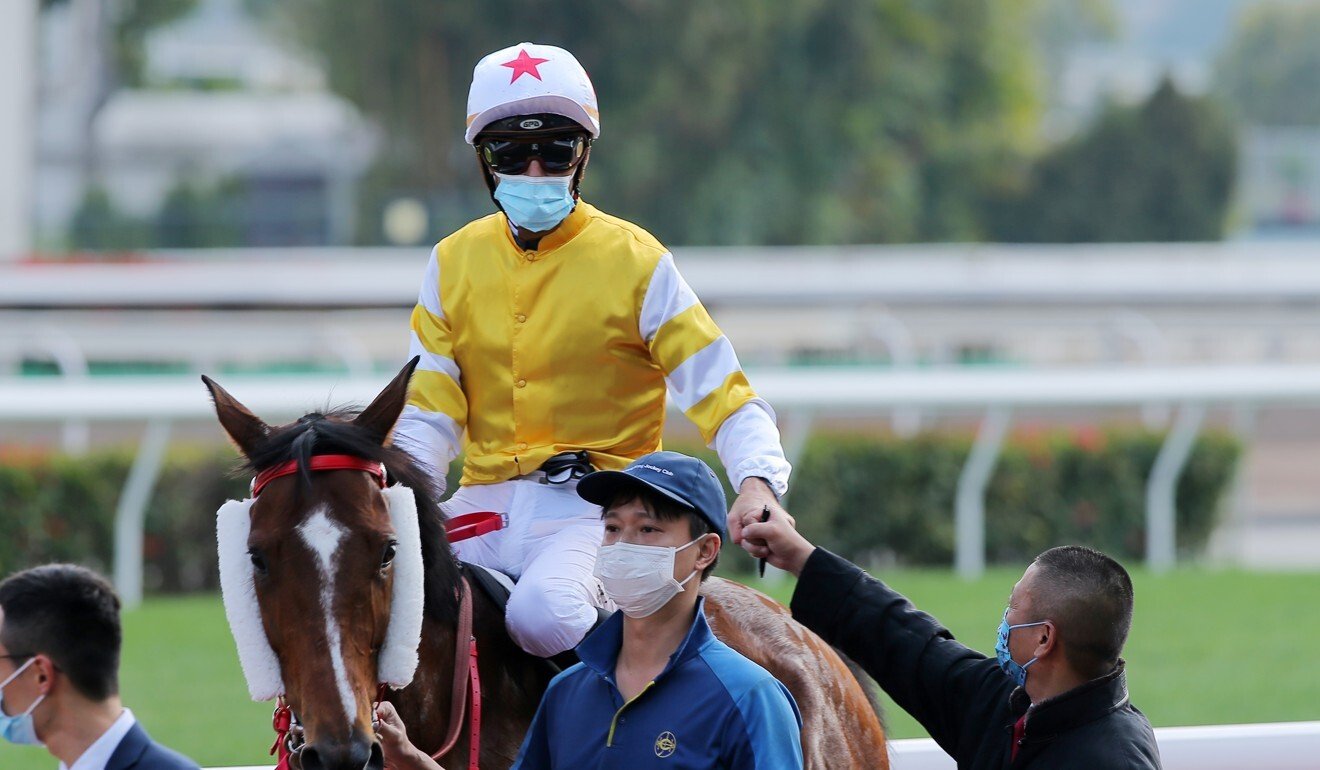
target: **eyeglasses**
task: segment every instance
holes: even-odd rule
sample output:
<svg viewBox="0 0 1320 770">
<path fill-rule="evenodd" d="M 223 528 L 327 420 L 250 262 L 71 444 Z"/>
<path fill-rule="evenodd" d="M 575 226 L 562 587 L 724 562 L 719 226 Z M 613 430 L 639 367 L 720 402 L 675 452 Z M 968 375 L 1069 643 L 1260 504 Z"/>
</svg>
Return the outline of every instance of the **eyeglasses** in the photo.
<svg viewBox="0 0 1320 770">
<path fill-rule="evenodd" d="M 33 657 L 35 653 L 26 653 L 24 654 L 8 654 L 0 655 L 0 659 L 23 660 Z"/>
<path fill-rule="evenodd" d="M 539 160 L 546 172 L 558 174 L 572 169 L 583 157 L 587 144 L 586 136 L 576 135 L 570 137 L 530 140 L 488 139 L 479 142 L 479 149 L 482 159 L 497 173 L 515 175 L 524 173 L 533 159 Z"/>
</svg>

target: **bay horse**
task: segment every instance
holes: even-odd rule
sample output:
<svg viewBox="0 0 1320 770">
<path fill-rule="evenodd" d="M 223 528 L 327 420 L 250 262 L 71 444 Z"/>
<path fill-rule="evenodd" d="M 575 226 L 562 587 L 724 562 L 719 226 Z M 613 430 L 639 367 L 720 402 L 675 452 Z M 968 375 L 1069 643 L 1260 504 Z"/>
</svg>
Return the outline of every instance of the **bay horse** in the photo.
<svg viewBox="0 0 1320 770">
<path fill-rule="evenodd" d="M 205 377 L 220 423 L 255 474 L 253 499 L 221 508 L 217 525 L 226 608 L 252 696 L 259 700 L 281 699 L 296 715 L 302 737 L 287 761 L 293 770 L 382 770 L 382 750 L 373 728 L 373 707 L 381 695 L 394 704 L 414 745 L 429 754 L 440 749 L 463 713 L 451 725 L 451 686 L 458 668 L 460 596 L 470 603 L 472 636 L 478 650 L 481 725 L 478 766 L 488 770 L 510 767 L 553 671 L 547 663 L 522 651 L 506 633 L 502 608 L 483 592 L 470 589 L 447 536 L 434 485 L 408 454 L 390 444 L 390 434 L 405 404 L 415 358 L 360 412 L 311 413 L 286 426 L 270 427 L 212 380 Z M 784 606 L 746 586 L 712 577 L 703 586 L 709 623 L 718 637 L 771 672 L 791 690 L 803 717 L 802 742 L 807 769 L 884 770 L 890 766 L 878 709 L 847 663 L 822 639 L 793 620 Z M 437 762 L 447 770 L 471 767 L 466 730 Z M 384 489 L 384 472 L 400 486 Z"/>
</svg>

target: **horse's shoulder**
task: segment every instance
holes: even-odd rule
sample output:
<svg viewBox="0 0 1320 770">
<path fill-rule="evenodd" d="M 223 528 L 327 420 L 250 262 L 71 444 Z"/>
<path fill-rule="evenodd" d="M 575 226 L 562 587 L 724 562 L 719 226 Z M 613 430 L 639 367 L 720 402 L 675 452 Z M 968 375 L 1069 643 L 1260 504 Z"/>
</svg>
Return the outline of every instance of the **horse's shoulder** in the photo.
<svg viewBox="0 0 1320 770">
<path fill-rule="evenodd" d="M 722 637 L 721 632 L 730 625 L 751 628 L 765 628 L 782 626 L 786 621 L 792 623 L 791 614 L 786 607 L 772 598 L 748 586 L 721 578 L 711 577 L 702 586 L 702 594 L 706 600 L 705 604 L 707 617 L 717 635 Z"/>
</svg>

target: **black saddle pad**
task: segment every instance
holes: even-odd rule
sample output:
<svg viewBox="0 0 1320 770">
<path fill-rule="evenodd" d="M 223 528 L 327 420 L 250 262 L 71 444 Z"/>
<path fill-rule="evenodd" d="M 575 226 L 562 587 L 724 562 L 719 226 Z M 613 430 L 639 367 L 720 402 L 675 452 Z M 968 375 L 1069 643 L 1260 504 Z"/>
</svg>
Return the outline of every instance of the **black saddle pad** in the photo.
<svg viewBox="0 0 1320 770">
<path fill-rule="evenodd" d="M 506 607 L 510 596 L 510 591 L 497 579 L 491 573 L 487 568 L 463 562 L 462 566 L 470 581 L 500 608 Z M 500 573 L 506 575 L 511 582 L 517 582 L 505 573 Z"/>
</svg>

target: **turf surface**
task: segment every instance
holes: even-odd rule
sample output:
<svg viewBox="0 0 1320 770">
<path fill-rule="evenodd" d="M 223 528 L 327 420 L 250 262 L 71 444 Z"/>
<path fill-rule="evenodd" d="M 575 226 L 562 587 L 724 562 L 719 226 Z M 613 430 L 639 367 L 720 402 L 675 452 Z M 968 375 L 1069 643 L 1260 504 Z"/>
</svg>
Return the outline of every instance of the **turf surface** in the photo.
<svg viewBox="0 0 1320 770">
<path fill-rule="evenodd" d="M 1126 654 L 1133 700 L 1157 726 L 1320 719 L 1320 660 L 1315 641 L 1320 635 L 1320 573 L 1270 574 L 1185 570 L 1161 577 L 1136 573 L 1137 616 Z M 249 701 L 218 596 L 150 599 L 142 609 L 126 613 L 122 687 L 124 700 L 154 737 L 209 766 L 268 763 L 271 706 Z M 983 651 L 990 651 L 1004 603 L 1019 572 L 995 571 L 978 581 L 966 583 L 945 572 L 899 571 L 880 575 L 946 624 L 958 638 Z M 55 766 L 49 755 L 37 750 L 0 746 L 0 767 L 16 770 L 42 770 Z M 889 705 L 886 717 L 892 737 L 915 737 L 925 734 L 906 714 Z M 769 591 L 787 600 L 792 586 L 786 582 Z"/>
</svg>

